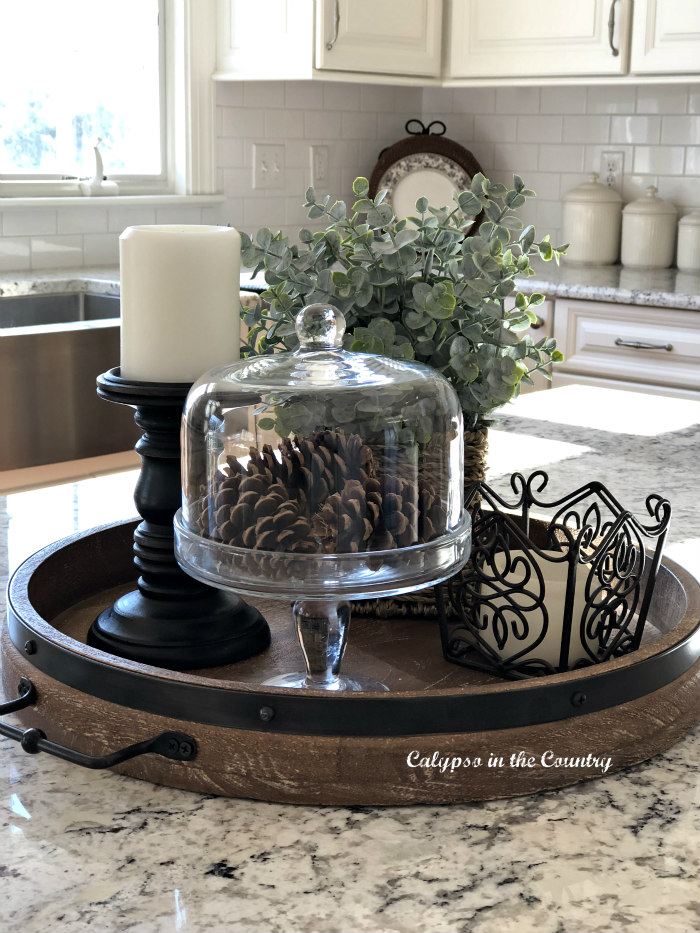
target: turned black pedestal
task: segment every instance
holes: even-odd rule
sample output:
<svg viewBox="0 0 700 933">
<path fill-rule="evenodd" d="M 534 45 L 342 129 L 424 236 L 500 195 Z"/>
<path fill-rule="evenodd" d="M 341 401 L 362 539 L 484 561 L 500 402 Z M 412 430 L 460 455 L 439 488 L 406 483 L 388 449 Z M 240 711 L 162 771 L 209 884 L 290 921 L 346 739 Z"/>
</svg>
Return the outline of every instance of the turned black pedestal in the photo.
<svg viewBox="0 0 700 933">
<path fill-rule="evenodd" d="M 168 669 L 181 670 L 218 666 L 253 656 L 269 646 L 270 634 L 267 623 L 258 611 L 233 594 L 209 587 L 193 579 L 181 570 L 174 557 L 173 517 L 181 503 L 180 468 L 180 431 L 182 410 L 190 384 L 137 382 L 122 379 L 117 368 L 98 376 L 97 393 L 104 399 L 136 408 L 135 421 L 143 433 L 135 448 L 143 462 L 134 497 L 137 510 L 142 519 L 134 534 L 134 562 L 140 574 L 136 589 L 117 600 L 113 606 L 101 613 L 89 629 L 88 644 L 120 657 Z"/>
</svg>

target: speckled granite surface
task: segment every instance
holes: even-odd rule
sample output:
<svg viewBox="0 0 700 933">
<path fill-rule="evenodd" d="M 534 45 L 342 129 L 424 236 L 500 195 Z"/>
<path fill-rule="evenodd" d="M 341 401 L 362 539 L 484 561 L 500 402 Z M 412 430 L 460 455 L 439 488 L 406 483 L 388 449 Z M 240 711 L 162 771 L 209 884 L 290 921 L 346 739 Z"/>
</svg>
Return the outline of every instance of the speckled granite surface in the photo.
<svg viewBox="0 0 700 933">
<path fill-rule="evenodd" d="M 690 275 L 674 269 L 647 271 L 627 269 L 617 266 L 589 267 L 537 262 L 535 276 L 519 282 L 520 287 L 529 292 L 539 291 L 551 298 L 563 297 L 681 309 L 700 310 L 700 275 Z M 90 268 L 20 273 L 0 273 L 0 297 L 87 291 L 96 294 L 119 295 L 119 273 L 117 268 Z M 250 276 L 243 270 L 241 277 L 241 287 L 251 284 Z"/>
<path fill-rule="evenodd" d="M 372 808 L 317 808 L 215 798 L 158 787 L 109 773 L 85 771 L 49 757 L 25 755 L 10 739 L 0 739 L 0 779 L 4 786 L 0 867 L 0 930 L 4 933 L 86 933 L 91 930 L 137 933 L 293 933 L 459 933 L 696 933 L 698 929 L 698 731 L 647 763 L 569 788 L 528 797 L 448 807 Z M 490 481 L 504 489 L 510 472 L 546 468 L 553 492 L 565 491 L 592 478 L 602 479 L 631 508 L 641 510 L 647 492 L 668 494 L 675 510 L 668 553 L 699 576 L 700 546 L 696 469 L 700 432 L 700 403 L 573 386 L 522 397 L 491 432 Z M 134 473 L 0 499 L 0 529 L 3 569 L 35 548 L 66 533 L 129 515 L 128 499 Z"/>
<path fill-rule="evenodd" d="M 558 268 L 555 263 L 534 262 L 535 276 L 521 281 L 519 286 L 526 292 L 541 292 L 549 298 L 566 298 L 592 300 L 666 308 L 700 310 L 700 274 L 693 275 L 674 269 L 652 270 L 638 270 L 614 266 L 579 266 L 568 264 L 564 259 Z"/>
</svg>

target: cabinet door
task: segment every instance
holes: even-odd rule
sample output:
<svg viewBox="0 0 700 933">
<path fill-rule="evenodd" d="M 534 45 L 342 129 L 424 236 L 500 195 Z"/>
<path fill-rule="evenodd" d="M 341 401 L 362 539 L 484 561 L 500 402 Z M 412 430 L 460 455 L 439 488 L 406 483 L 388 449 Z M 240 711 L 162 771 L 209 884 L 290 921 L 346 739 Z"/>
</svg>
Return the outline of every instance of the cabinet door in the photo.
<svg viewBox="0 0 700 933">
<path fill-rule="evenodd" d="M 451 0 L 447 34 L 448 57 L 447 72 L 448 77 L 515 77 L 573 75 L 617 75 L 626 73 L 629 48 L 629 0 L 579 0 L 558 4 L 517 0 Z"/>
<path fill-rule="evenodd" d="M 363 0 L 317 0 L 316 43 L 316 69 L 381 74 L 439 76 L 441 67 L 442 0 Z"/>
<path fill-rule="evenodd" d="M 632 43 L 631 72 L 640 74 L 653 73 L 700 73 L 700 2 L 696 0 L 635 0 Z"/>
</svg>

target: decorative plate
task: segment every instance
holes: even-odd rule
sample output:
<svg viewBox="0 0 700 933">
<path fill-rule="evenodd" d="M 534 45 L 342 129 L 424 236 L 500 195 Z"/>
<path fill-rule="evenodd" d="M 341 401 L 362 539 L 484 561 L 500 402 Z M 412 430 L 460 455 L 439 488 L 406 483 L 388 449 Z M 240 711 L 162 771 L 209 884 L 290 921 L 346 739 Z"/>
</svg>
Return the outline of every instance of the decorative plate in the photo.
<svg viewBox="0 0 700 933">
<path fill-rule="evenodd" d="M 382 151 L 370 178 L 370 197 L 374 197 L 381 189 L 388 189 L 387 199 L 399 219 L 414 213 L 416 200 L 424 195 L 433 206 L 451 206 L 454 193 L 468 189 L 474 175 L 482 170 L 471 152 L 444 135 L 446 128 L 442 121 L 434 121 L 426 127 L 417 118 L 406 122 L 406 130 L 410 135 Z M 432 130 L 434 126 L 442 127 L 441 132 Z M 420 130 L 411 129 L 413 124 L 419 125 Z"/>
</svg>

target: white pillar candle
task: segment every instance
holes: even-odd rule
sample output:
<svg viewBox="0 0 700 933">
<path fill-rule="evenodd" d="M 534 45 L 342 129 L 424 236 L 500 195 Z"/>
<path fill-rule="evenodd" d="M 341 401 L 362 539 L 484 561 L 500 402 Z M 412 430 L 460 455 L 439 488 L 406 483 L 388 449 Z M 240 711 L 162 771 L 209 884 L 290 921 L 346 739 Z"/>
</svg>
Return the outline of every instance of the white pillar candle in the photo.
<svg viewBox="0 0 700 933">
<path fill-rule="evenodd" d="M 240 342 L 239 300 L 240 272 L 240 237 L 235 228 L 199 225 L 147 225 L 126 228 L 120 237 L 121 303 L 121 376 L 131 380 L 161 382 L 192 382 L 207 370 L 238 359 Z"/>
<path fill-rule="evenodd" d="M 539 566 L 544 582 L 544 604 L 548 614 L 548 628 L 544 639 L 533 649 L 518 657 L 515 663 L 519 664 L 532 659 L 544 660 L 555 668 L 559 666 L 562 639 L 568 567 L 568 562 L 553 562 L 530 552 L 530 556 Z M 523 609 L 523 614 L 528 621 L 530 632 L 527 638 L 521 641 L 514 637 L 510 622 L 514 621 L 518 630 L 522 630 L 522 625 L 516 614 L 508 609 L 510 603 L 507 598 L 497 596 L 480 606 L 481 619 L 487 618 L 488 622 L 486 629 L 479 632 L 480 638 L 503 660 L 508 660 L 533 641 L 539 631 L 543 616 L 541 609 Z M 590 660 L 581 637 L 580 625 L 586 605 L 585 588 L 591 569 L 589 563 L 577 566 L 567 667 L 571 669 L 580 659 Z M 503 649 L 499 649 L 493 629 L 493 608 L 503 609 L 508 631 L 508 639 Z M 506 580 L 515 587 L 524 577 L 524 569 L 520 564 L 515 572 L 510 572 Z M 505 554 L 497 551 L 494 562 L 497 573 L 503 574 L 505 567 Z M 525 588 L 539 594 L 539 582 L 534 572 Z M 516 592 L 514 599 L 517 604 L 527 607 L 533 601 Z M 552 558 L 562 556 L 560 552 L 544 551 L 544 555 Z M 518 555 L 519 551 L 511 551 L 511 560 Z M 486 573 L 491 575 L 487 566 Z"/>
</svg>

